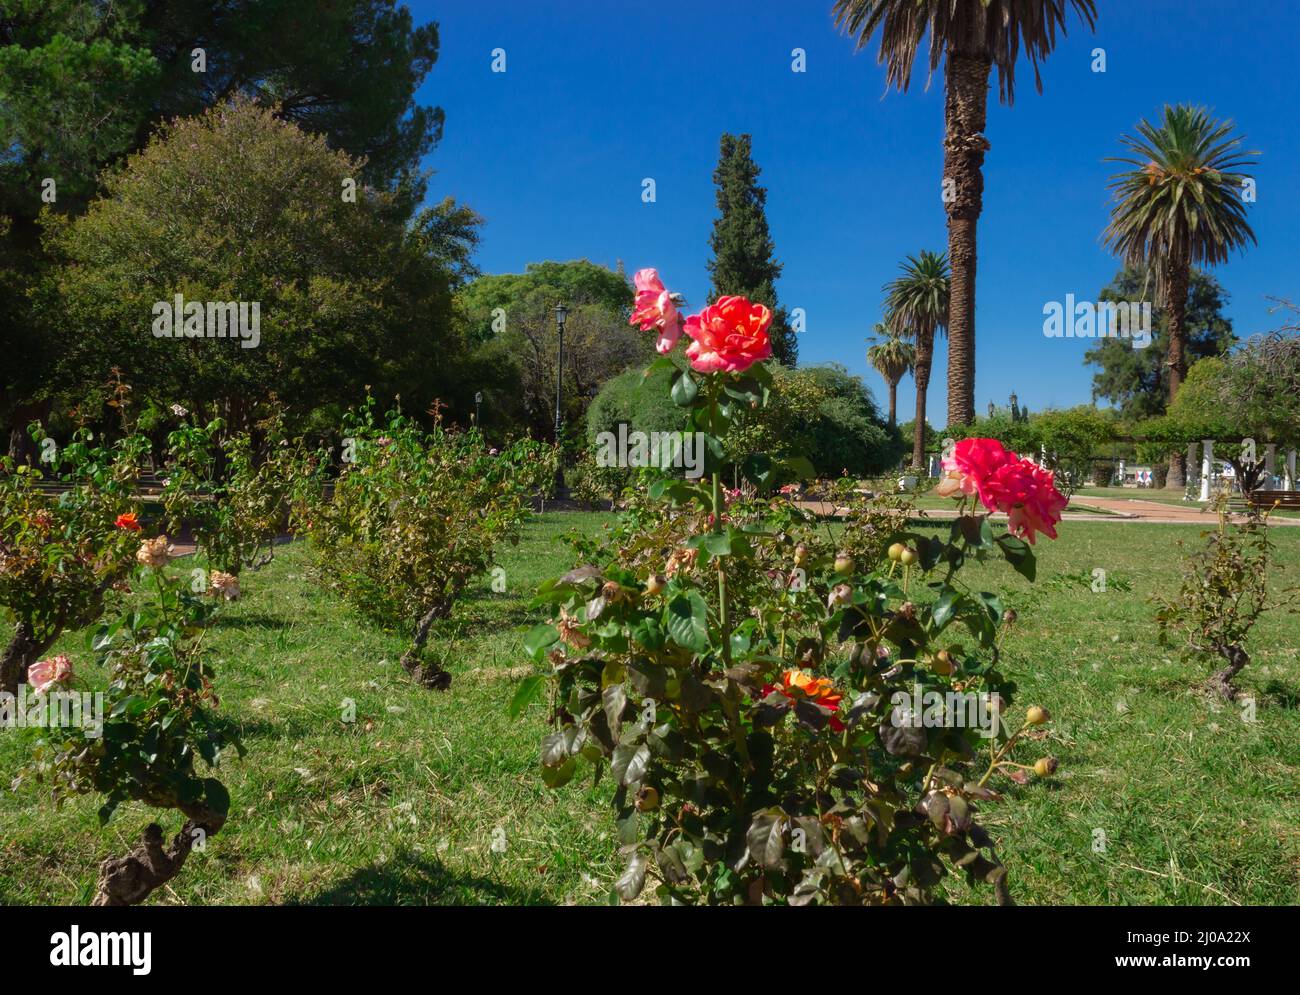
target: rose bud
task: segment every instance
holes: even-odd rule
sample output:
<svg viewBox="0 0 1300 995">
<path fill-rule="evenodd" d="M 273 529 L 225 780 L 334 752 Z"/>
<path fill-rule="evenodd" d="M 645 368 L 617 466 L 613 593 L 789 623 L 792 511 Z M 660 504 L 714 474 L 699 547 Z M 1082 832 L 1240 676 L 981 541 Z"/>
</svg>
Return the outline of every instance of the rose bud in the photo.
<svg viewBox="0 0 1300 995">
<path fill-rule="evenodd" d="M 833 608 L 837 606 L 845 606 L 852 603 L 853 590 L 848 584 L 840 584 L 833 588 L 828 597 L 828 608 Z"/>
<path fill-rule="evenodd" d="M 836 555 L 834 563 L 834 571 L 838 574 L 843 575 L 847 575 L 852 573 L 854 569 L 854 560 L 849 554 L 842 552 Z"/>
<path fill-rule="evenodd" d="M 1044 724 L 1049 720 L 1050 716 L 1047 710 L 1039 706 L 1031 706 L 1027 711 L 1025 720 L 1027 725 L 1035 726 Z"/>
<path fill-rule="evenodd" d="M 653 786 L 643 785 L 637 792 L 634 804 L 637 810 L 643 812 L 648 812 L 656 810 L 659 806 L 659 793 Z"/>
</svg>

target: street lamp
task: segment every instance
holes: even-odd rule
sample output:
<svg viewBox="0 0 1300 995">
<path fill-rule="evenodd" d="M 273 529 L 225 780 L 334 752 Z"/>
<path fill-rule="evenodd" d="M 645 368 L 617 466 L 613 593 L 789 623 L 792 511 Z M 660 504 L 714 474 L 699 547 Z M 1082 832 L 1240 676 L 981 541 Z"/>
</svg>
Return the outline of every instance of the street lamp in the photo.
<svg viewBox="0 0 1300 995">
<path fill-rule="evenodd" d="M 474 397 L 476 409 L 475 420 L 475 425 L 481 428 L 480 408 L 483 396 L 481 391 L 477 391 Z"/>
<path fill-rule="evenodd" d="M 563 345 L 564 330 L 568 309 L 564 304 L 560 303 L 555 308 L 555 314 L 558 333 L 557 376 L 554 431 L 556 446 L 560 446 L 562 426 L 561 404 L 562 395 L 563 359 L 564 354 Z M 563 486 L 562 461 L 557 457 L 557 464 L 555 484 L 557 495 Z"/>
</svg>

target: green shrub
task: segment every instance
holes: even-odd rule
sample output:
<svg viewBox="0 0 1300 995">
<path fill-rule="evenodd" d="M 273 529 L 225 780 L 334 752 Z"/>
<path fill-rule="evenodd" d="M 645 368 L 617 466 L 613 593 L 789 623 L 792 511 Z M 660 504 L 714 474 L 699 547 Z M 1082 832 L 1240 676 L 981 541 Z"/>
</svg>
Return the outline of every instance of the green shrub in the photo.
<svg viewBox="0 0 1300 995">
<path fill-rule="evenodd" d="M 502 541 L 517 542 L 530 497 L 554 476 L 554 452 L 537 443 L 519 442 L 501 452 L 489 449 L 477 432 L 461 433 L 445 429 L 439 421 L 427 432 L 409 417 L 393 412 L 380 422 L 371 403 L 345 420 L 343 462 L 329 497 L 318 489 L 296 511 L 317 558 L 321 580 L 363 615 L 386 627 L 415 633 L 412 646 L 402 658 L 402 666 L 420 682 L 445 689 L 451 678 L 436 664 L 422 664 L 418 658 L 434 622 L 448 616 L 469 583 L 491 565 L 494 551 Z M 327 461 L 321 458 L 315 466 L 315 480 L 320 483 Z"/>
</svg>

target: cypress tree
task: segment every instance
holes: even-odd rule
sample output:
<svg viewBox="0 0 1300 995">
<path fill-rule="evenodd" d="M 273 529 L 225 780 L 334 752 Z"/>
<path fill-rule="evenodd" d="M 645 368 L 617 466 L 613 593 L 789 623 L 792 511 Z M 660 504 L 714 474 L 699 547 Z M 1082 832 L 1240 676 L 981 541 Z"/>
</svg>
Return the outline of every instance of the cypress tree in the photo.
<svg viewBox="0 0 1300 995">
<path fill-rule="evenodd" d="M 707 265 L 712 278 L 710 303 L 725 295 L 739 295 L 768 306 L 774 314 L 770 333 L 774 357 L 788 367 L 796 366 L 798 346 L 786 312 L 778 303 L 775 288 L 783 267 L 774 257 L 775 248 L 765 214 L 766 189 L 757 183 L 760 171 L 751 154 L 751 136 L 724 133 L 721 138 L 719 163 L 713 174 L 719 217 L 715 219 L 710 244 L 714 256 Z"/>
</svg>

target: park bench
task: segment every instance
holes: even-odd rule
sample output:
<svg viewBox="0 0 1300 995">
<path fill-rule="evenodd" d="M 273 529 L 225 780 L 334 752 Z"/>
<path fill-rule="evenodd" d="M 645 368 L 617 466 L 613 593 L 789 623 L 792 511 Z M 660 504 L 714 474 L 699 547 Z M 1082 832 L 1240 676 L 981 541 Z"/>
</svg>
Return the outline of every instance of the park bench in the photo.
<svg viewBox="0 0 1300 995">
<path fill-rule="evenodd" d="M 1300 491 L 1272 490 L 1259 489 L 1252 492 L 1248 495 L 1246 500 L 1251 507 L 1258 508 L 1266 508 L 1300 509 Z"/>
</svg>

